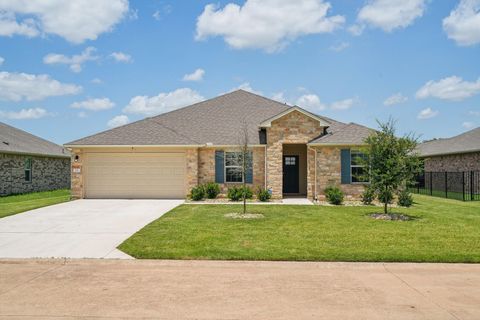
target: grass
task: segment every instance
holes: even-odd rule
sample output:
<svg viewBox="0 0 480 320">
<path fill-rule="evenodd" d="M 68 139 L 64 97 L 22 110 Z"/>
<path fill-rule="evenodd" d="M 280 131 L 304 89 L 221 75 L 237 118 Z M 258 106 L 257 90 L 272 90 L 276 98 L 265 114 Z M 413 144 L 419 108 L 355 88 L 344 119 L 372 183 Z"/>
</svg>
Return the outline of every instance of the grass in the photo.
<svg viewBox="0 0 480 320">
<path fill-rule="evenodd" d="M 414 195 L 415 205 L 411 208 L 397 208 L 394 212 L 406 214 L 414 218 L 410 221 L 384 221 L 371 219 L 368 215 L 375 212 L 380 212 L 382 208 L 370 207 L 347 207 L 267 205 L 249 205 L 249 211 L 265 215 L 264 219 L 243 220 L 225 218 L 225 214 L 242 210 L 240 205 L 181 205 L 144 228 L 120 245 L 119 249 L 137 258 L 168 259 L 275 260 L 335 261 L 387 261 L 410 262 L 480 262 L 480 202 L 464 202 L 419 195 Z"/>
<path fill-rule="evenodd" d="M 70 190 L 66 189 L 58 190 L 32 193 L 2 197 L 0 197 L 0 218 L 16 214 L 30 210 L 43 207 L 68 201 L 71 199 Z"/>
</svg>

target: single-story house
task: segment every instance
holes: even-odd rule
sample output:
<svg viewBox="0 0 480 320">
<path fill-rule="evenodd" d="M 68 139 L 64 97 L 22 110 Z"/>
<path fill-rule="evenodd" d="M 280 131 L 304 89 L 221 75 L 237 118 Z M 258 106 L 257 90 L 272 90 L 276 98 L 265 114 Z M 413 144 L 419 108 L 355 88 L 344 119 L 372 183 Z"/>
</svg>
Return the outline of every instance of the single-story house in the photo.
<svg viewBox="0 0 480 320">
<path fill-rule="evenodd" d="M 291 106 L 242 90 L 238 90 L 212 99 L 86 137 L 66 144 L 73 154 L 72 169 L 72 194 L 79 198 L 182 198 L 188 195 L 192 187 L 209 182 L 219 182 L 224 193 L 231 186 L 242 182 L 242 175 L 238 169 L 241 164 L 235 159 L 240 146 L 248 139 L 252 162 L 246 175 L 246 183 L 254 189 L 263 188 L 270 190 L 274 199 L 286 196 L 304 196 L 311 199 L 321 197 L 325 188 L 330 185 L 338 185 L 350 197 L 358 197 L 364 190 L 364 182 L 358 177 L 364 169 L 358 159 L 365 139 L 373 130 L 355 123 L 344 123 L 314 114 L 296 106 Z"/>
<path fill-rule="evenodd" d="M 422 143 L 418 147 L 418 151 L 421 157 L 424 158 L 425 172 L 453 172 L 480 171 L 480 127 L 461 134 L 447 139 L 437 139 Z"/>
<path fill-rule="evenodd" d="M 45 191 L 66 188 L 70 188 L 70 153 L 61 146 L 45 140 L 26 132 L 0 122 L 0 196 L 32 192 Z"/>
</svg>

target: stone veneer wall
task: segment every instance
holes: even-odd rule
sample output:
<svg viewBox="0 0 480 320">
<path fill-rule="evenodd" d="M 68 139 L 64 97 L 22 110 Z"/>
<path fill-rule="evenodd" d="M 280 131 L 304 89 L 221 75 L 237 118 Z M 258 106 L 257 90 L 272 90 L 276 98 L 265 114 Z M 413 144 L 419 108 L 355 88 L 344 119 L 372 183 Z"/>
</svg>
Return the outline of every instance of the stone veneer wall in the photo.
<svg viewBox="0 0 480 320">
<path fill-rule="evenodd" d="M 283 156 L 283 144 L 305 144 L 323 133 L 323 128 L 319 125 L 318 121 L 311 118 L 297 111 L 294 111 L 274 121 L 273 120 L 271 127 L 267 129 L 267 187 L 272 190 L 272 197 L 278 199 L 283 197 L 283 170 L 282 166 Z M 312 198 L 312 175 L 313 169 L 310 159 L 307 163 L 307 197 Z M 311 150 L 307 154 L 312 155 Z"/>
<path fill-rule="evenodd" d="M 474 171 L 480 171 L 480 152 L 473 153 L 469 153 L 459 154 L 440 156 L 433 157 L 425 159 L 425 171 L 430 172 L 451 172 Z"/>
<path fill-rule="evenodd" d="M 339 147 L 313 147 L 317 153 L 317 169 L 316 194 L 319 199 L 324 199 L 325 195 L 324 190 L 326 187 L 331 185 L 340 187 L 345 194 L 346 198 L 358 199 L 364 190 L 364 184 L 341 184 L 341 148 Z M 313 153 L 311 158 L 314 158 L 316 152 L 311 152 Z"/>
<path fill-rule="evenodd" d="M 235 148 L 200 148 L 198 155 L 198 184 L 202 184 L 210 182 L 215 182 L 215 150 L 235 151 Z M 247 184 L 252 188 L 254 192 L 259 188 L 264 188 L 265 174 L 265 147 L 253 147 L 253 184 Z M 225 196 L 228 189 L 231 186 L 241 184 L 229 183 L 220 184 L 222 195 Z"/>
<path fill-rule="evenodd" d="M 22 155 L 14 154 L 0 154 L 0 195 L 4 195 L 54 190 L 57 189 L 69 188 L 70 184 L 70 158 L 60 158 Z M 32 158 L 32 182 L 25 182 L 24 164 L 26 158 Z"/>
</svg>

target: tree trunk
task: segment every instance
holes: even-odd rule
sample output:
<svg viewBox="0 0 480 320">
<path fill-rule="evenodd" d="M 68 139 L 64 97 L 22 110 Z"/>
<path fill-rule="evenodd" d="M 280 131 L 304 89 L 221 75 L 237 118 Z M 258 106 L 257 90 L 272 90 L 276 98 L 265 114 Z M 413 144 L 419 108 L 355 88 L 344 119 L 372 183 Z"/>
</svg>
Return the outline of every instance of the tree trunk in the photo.
<svg viewBox="0 0 480 320">
<path fill-rule="evenodd" d="M 387 215 L 388 213 L 388 204 L 386 201 L 384 204 L 384 214 Z"/>
</svg>

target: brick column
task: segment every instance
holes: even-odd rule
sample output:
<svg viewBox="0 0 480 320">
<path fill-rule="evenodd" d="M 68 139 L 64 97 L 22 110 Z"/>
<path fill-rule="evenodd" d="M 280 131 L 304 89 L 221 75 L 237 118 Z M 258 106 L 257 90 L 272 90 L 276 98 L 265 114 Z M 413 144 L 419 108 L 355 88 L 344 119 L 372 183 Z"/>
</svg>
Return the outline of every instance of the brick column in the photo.
<svg viewBox="0 0 480 320">
<path fill-rule="evenodd" d="M 71 168 L 71 191 L 72 197 L 76 199 L 80 199 L 84 198 L 84 181 L 83 174 L 84 176 L 83 167 L 83 158 L 84 154 L 79 149 L 75 149 L 72 151 Z M 75 160 L 75 158 L 77 155 L 79 159 Z"/>
<path fill-rule="evenodd" d="M 187 178 L 186 185 L 186 194 L 189 195 L 192 188 L 198 185 L 198 167 L 199 161 L 198 152 L 198 148 L 192 148 L 186 150 L 186 174 Z"/>
</svg>

